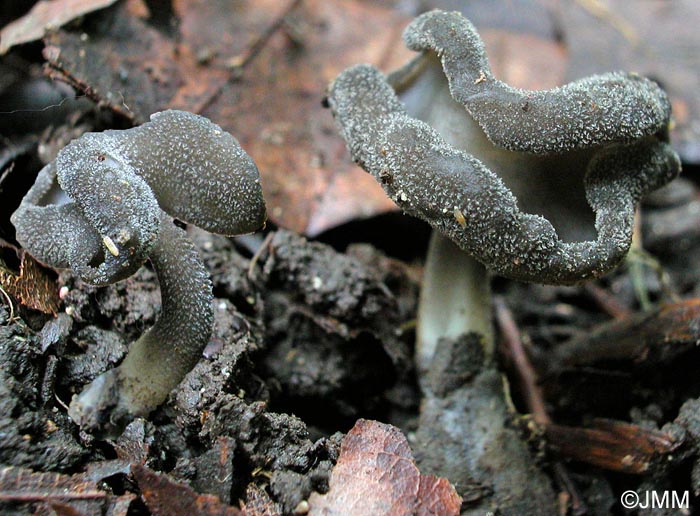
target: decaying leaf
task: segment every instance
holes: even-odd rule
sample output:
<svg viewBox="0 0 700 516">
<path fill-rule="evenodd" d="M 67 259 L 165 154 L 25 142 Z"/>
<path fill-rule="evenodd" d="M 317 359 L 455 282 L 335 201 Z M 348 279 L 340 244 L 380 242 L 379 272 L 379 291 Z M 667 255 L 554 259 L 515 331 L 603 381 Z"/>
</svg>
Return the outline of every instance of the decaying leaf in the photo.
<svg viewBox="0 0 700 516">
<path fill-rule="evenodd" d="M 18 502 L 35 501 L 55 502 L 74 500 L 105 499 L 108 493 L 96 489 L 95 483 L 82 474 L 70 475 L 55 473 L 34 472 L 24 468 L 10 466 L 0 469 L 0 501 L 14 501 Z"/>
<path fill-rule="evenodd" d="M 147 120 L 150 114 L 170 107 L 198 113 L 214 98 L 232 75 L 232 66 L 251 52 L 294 2 L 254 1 L 241 2 L 233 9 L 228 1 L 202 2 L 194 0 L 180 0 L 174 3 L 173 14 L 177 18 L 179 34 L 168 34 L 149 22 L 148 9 L 138 0 L 116 7 L 103 21 L 103 28 L 99 33 L 61 31 L 47 36 L 44 54 L 51 76 L 68 84 L 102 105 L 138 124 Z"/>
<path fill-rule="evenodd" d="M 117 0 L 41 0 L 23 17 L 10 23 L 0 31 L 0 55 L 4 54 L 13 46 L 38 40 L 49 30 L 54 30 L 79 17 L 89 13 L 112 5 Z"/>
<path fill-rule="evenodd" d="M 268 494 L 263 489 L 252 483 L 250 483 L 246 489 L 246 502 L 244 507 L 245 511 L 245 516 L 279 516 L 280 512 Z"/>
<path fill-rule="evenodd" d="M 20 252 L 20 271 L 18 275 L 0 267 L 0 287 L 8 294 L 19 301 L 23 305 L 42 312 L 55 315 L 58 309 L 59 303 L 58 290 L 55 282 L 39 264 L 28 253 Z"/>
<path fill-rule="evenodd" d="M 682 444 L 672 436 L 662 431 L 650 430 L 636 425 L 623 422 L 598 419 L 593 428 L 579 428 L 550 424 L 545 427 L 545 434 L 550 446 L 563 456 L 610 470 L 638 474 L 646 472 L 654 461 L 661 461 Z"/>
<path fill-rule="evenodd" d="M 325 495 L 314 493 L 309 499 L 310 515 L 388 514 L 397 515 L 456 515 L 460 513 L 461 500 L 454 488 L 446 479 L 420 473 L 413 458 L 406 438 L 397 428 L 383 423 L 360 419 L 342 441 L 340 457 L 331 475 L 329 492 Z"/>
<path fill-rule="evenodd" d="M 308 0 L 289 19 L 289 27 L 304 35 L 294 44 L 286 34 L 277 33 L 243 72 L 239 81 L 231 85 L 205 113 L 218 119 L 223 127 L 236 133 L 242 144 L 255 159 L 261 171 L 264 191 L 271 220 L 284 227 L 312 235 L 345 221 L 394 209 L 384 194 L 347 160 L 347 154 L 335 131 L 331 117 L 320 105 L 328 81 L 344 67 L 355 62 L 371 62 L 389 70 L 403 63 L 411 55 L 400 44 L 400 34 L 408 19 L 391 8 L 368 2 L 356 2 Z"/>
<path fill-rule="evenodd" d="M 167 475 L 155 472 L 146 466 L 134 465 L 132 471 L 148 508 L 154 516 L 239 516 L 243 514 L 239 509 L 222 503 L 216 496 L 205 494 L 199 494 L 188 486 L 170 479 Z"/>
</svg>

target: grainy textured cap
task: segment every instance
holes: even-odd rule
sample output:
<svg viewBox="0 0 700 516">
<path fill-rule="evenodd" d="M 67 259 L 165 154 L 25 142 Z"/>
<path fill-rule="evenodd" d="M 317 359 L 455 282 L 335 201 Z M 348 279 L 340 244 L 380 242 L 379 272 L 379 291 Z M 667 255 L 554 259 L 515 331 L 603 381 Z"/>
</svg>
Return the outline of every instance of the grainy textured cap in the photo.
<svg viewBox="0 0 700 516">
<path fill-rule="evenodd" d="M 434 51 L 439 56 L 454 99 L 463 105 L 493 143 L 506 149 L 540 154 L 557 153 L 611 143 L 627 143 L 665 130 L 670 117 L 671 106 L 667 96 L 656 83 L 635 74 L 618 72 L 592 76 L 550 90 L 530 91 L 514 88 L 493 77 L 483 43 L 474 26 L 459 13 L 435 10 L 417 17 L 405 30 L 404 39 L 408 47 L 417 51 Z"/>
<path fill-rule="evenodd" d="M 145 416 L 160 404 L 197 362 L 211 335 L 213 317 L 211 282 L 194 246 L 187 238 L 185 232 L 175 226 L 171 215 L 215 232 L 230 234 L 254 231 L 265 222 L 265 207 L 257 168 L 235 139 L 205 118 L 181 111 L 168 111 L 154 115 L 152 121 L 133 129 L 84 134 L 60 151 L 55 161 L 41 170 L 36 182 L 12 216 L 19 242 L 43 263 L 59 268 L 71 267 L 84 281 L 98 285 L 112 283 L 131 275 L 149 258 L 158 276 L 163 301 L 158 322 L 130 346 L 129 353 L 120 366 L 97 377 L 71 403 L 68 414 L 85 430 L 115 437 L 134 416 Z M 53 204 L 52 195 L 59 185 L 69 199 L 66 204 Z"/>
<path fill-rule="evenodd" d="M 70 143 L 60 151 L 56 159 L 59 183 L 64 192 L 72 199 L 84 217 L 98 234 L 103 246 L 103 260 L 96 266 L 89 263 L 71 263 L 72 268 L 86 281 L 95 284 L 103 284 L 116 281 L 134 273 L 146 260 L 157 238 L 160 224 L 159 219 L 160 209 L 150 187 L 134 170 L 118 151 L 112 139 L 101 133 L 88 133 Z"/>
<path fill-rule="evenodd" d="M 424 122 L 409 117 L 384 76 L 371 65 L 359 65 L 343 71 L 330 86 L 328 101 L 354 160 L 377 179 L 391 198 L 405 211 L 426 221 L 498 274 L 521 280 L 557 284 L 570 284 L 601 275 L 620 262 L 625 255 L 631 242 L 635 205 L 643 194 L 673 179 L 680 172 L 680 162 L 670 146 L 650 136 L 628 144 L 616 144 L 601 148 L 589 165 L 586 182 L 587 197 L 596 214 L 597 241 L 564 244 L 558 237 L 552 225 L 542 217 L 521 212 L 513 195 L 498 177 L 476 158 L 449 146 L 437 132 Z"/>
<path fill-rule="evenodd" d="M 126 131 L 106 131 L 105 134 L 113 139 L 124 158 L 151 187 L 161 208 L 174 217 L 196 225 L 210 232 L 231 235 L 253 232 L 261 227 L 265 220 L 265 207 L 259 173 L 257 167 L 235 138 L 205 117 L 182 111 L 171 110 L 152 114 L 150 122 Z"/>
<path fill-rule="evenodd" d="M 73 264 L 87 264 L 99 253 L 102 245 L 99 234 L 85 218 L 73 202 L 61 205 L 42 205 L 42 199 L 48 195 L 55 184 L 57 172 L 55 162 L 51 162 L 40 171 L 34 184 L 25 197 L 20 206 L 11 217 L 11 221 L 15 227 L 18 241 L 38 260 L 57 268 L 69 268 Z"/>
<path fill-rule="evenodd" d="M 57 268 L 71 267 L 86 282 L 100 285 L 114 282 L 133 274 L 147 259 L 158 236 L 161 209 L 170 215 L 217 233 L 236 234 L 254 231 L 264 224 L 265 208 L 258 169 L 232 136 L 204 117 L 181 111 L 166 111 L 152 116 L 152 121 L 132 129 L 85 134 L 62 149 L 55 160 L 44 169 L 12 218 L 17 230 L 18 241 L 41 261 Z M 44 205 L 44 198 L 57 181 L 73 202 L 62 206 Z"/>
</svg>

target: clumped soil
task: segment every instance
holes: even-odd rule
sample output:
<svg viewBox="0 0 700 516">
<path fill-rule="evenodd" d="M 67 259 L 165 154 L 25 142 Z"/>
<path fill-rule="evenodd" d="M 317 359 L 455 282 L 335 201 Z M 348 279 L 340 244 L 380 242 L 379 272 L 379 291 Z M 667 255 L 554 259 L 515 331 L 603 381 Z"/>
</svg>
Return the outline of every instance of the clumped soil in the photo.
<svg viewBox="0 0 700 516">
<path fill-rule="evenodd" d="M 326 492 L 343 434 L 361 417 L 391 422 L 411 437 L 419 467 L 447 475 L 464 498 L 464 508 L 491 494 L 489 485 L 498 481 L 549 491 L 558 484 L 553 468 L 558 456 L 546 451 L 541 437 L 497 395 L 505 378 L 492 366 L 485 366 L 478 338 L 442 342 L 426 381 L 430 391 L 422 406 L 412 361 L 413 331 L 419 284 L 419 266 L 389 257 L 369 244 L 352 244 L 343 252 L 284 230 L 270 231 L 264 236 L 231 239 L 188 228 L 214 281 L 215 329 L 201 361 L 148 421 L 136 420 L 117 442 L 101 442 L 83 433 L 66 417 L 65 405 L 82 386 L 123 359 L 130 343 L 155 321 L 161 300 L 154 272 L 146 266 L 124 282 L 101 288 L 84 285 L 69 272 L 61 272 L 56 281 L 62 295 L 60 312 L 55 318 L 22 308 L 11 317 L 7 305 L 0 307 L 0 463 L 36 471 L 71 473 L 89 471 L 113 497 L 97 502 L 81 502 L 86 515 L 112 510 L 135 490 L 127 464 L 143 464 L 231 505 L 246 499 L 249 483 L 260 485 L 285 515 L 301 510 L 312 491 Z M 684 400 L 700 395 L 700 385 L 692 373 L 699 364 L 700 352 L 688 346 L 681 352 L 558 370 L 543 376 L 542 383 L 552 417 L 559 423 L 586 426 L 592 416 L 626 420 L 647 428 L 658 428 L 675 419 Z M 637 303 L 632 272 L 622 269 L 595 287 L 545 287 L 498 281 L 494 284 L 532 344 L 533 362 L 552 366 L 547 354 L 587 329 L 610 320 L 599 292 L 604 289 L 619 305 L 633 310 Z M 614 509 L 619 489 L 674 485 L 674 489 L 691 489 L 694 440 L 699 423 L 692 404 L 685 406 L 672 431 L 686 441 L 675 468 L 652 467 L 653 475 L 631 476 L 574 463 L 569 474 L 590 514 L 605 514 Z M 465 444 L 454 435 L 474 435 L 506 421 L 481 477 L 464 477 Z M 641 269 L 646 292 L 653 300 L 665 298 L 668 289 L 694 294 L 698 287 L 682 262 L 681 268 L 667 267 L 665 284 L 651 268 Z M 518 458 L 531 473 L 518 478 L 510 443 L 519 438 L 530 440 L 531 455 Z M 3 514 L 31 514 L 48 506 L 37 499 L 29 503 L 3 502 Z M 521 410 L 526 404 L 505 351 L 500 370 L 510 372 L 512 399 Z M 145 504 L 132 496 L 125 514 L 149 514 Z"/>
<path fill-rule="evenodd" d="M 360 417 L 388 418 L 405 426 L 416 415 L 418 399 L 411 368 L 410 333 L 399 330 L 414 317 L 417 288 L 415 276 L 409 268 L 368 246 L 357 246 L 345 255 L 286 231 L 275 232 L 253 261 L 246 245 L 192 228 L 190 233 L 212 275 L 215 297 L 215 329 L 201 361 L 147 422 L 137 421 L 129 428 L 148 443 L 148 453 L 142 457 L 151 468 L 188 482 L 198 492 L 216 494 L 223 503 L 235 503 L 244 498 L 247 484 L 258 479 L 286 514 L 291 512 L 315 490 L 327 490 L 329 472 L 337 457 L 341 435 Z M 114 443 L 97 442 L 79 431 L 66 416 L 64 406 L 85 384 L 120 361 L 133 340 L 154 322 L 161 302 L 155 273 L 146 266 L 131 278 L 101 289 L 83 284 L 69 272 L 62 272 L 57 280 L 63 296 L 59 317 L 10 318 L 6 307 L 2 307 L 0 386 L 4 408 L 0 422 L 0 463 L 43 471 L 74 472 L 118 456 Z M 31 514 L 30 505 L 6 505 L 4 510 Z M 126 476 L 111 477 L 117 491 L 125 489 Z M 261 246 L 261 239 L 248 240 L 247 244 Z M 228 459 L 222 465 L 223 448 Z"/>
<path fill-rule="evenodd" d="M 599 281 L 576 287 L 541 287 L 493 278 L 498 297 L 496 361 L 486 360 L 477 334 L 440 342 L 431 369 L 421 378 L 414 365 L 415 322 L 428 227 L 396 213 L 339 225 L 311 240 L 272 225 L 259 234 L 231 239 L 187 227 L 213 280 L 215 328 L 199 363 L 148 420 L 138 419 L 115 441 L 104 441 L 82 432 L 66 415 L 67 404 L 88 382 L 123 360 L 131 343 L 156 321 L 161 302 L 156 275 L 148 265 L 118 284 L 98 288 L 83 284 L 69 271 L 52 271 L 24 262 L 9 219 L 41 167 L 82 132 L 127 127 L 163 105 L 186 72 L 173 71 L 168 55 L 179 44 L 197 73 L 226 55 L 194 55 L 169 12 L 153 9 L 164 18 L 147 22 L 128 10 L 130 2 L 117 2 L 113 8 L 87 16 L 48 38 L 49 57 L 41 57 L 42 43 L 30 43 L 0 59 L 0 160 L 0 282 L 10 286 L 22 269 L 33 287 L 0 299 L 0 515 L 101 515 L 120 516 L 229 514 L 244 501 L 249 514 L 305 514 L 311 492 L 325 493 L 345 435 L 361 417 L 393 424 L 407 437 L 420 470 L 448 478 L 462 498 L 462 514 L 536 514 L 543 500 L 553 513 L 601 515 L 624 514 L 619 495 L 628 490 L 689 492 L 690 512 L 700 507 L 700 347 L 700 194 L 695 167 L 686 166 L 685 177 L 646 199 L 637 225 L 644 251 L 633 251 L 622 268 Z M 239 86 L 253 83 L 264 90 L 287 83 L 258 75 L 279 69 L 262 59 L 238 82 L 228 80 L 228 68 L 210 101 L 242 125 L 276 115 L 277 104 L 261 114 L 257 103 L 244 104 L 255 116 L 242 117 Z M 312 20 L 312 7 L 281 25 L 287 33 L 271 43 L 292 73 L 311 46 L 303 47 L 298 31 L 323 36 L 323 25 L 311 30 L 302 22 Z M 291 140 L 256 126 L 251 131 L 281 150 L 276 155 L 252 155 L 284 178 L 287 169 L 269 164 L 290 161 L 284 152 L 312 138 L 302 131 Z M 294 74 L 296 88 L 288 97 L 320 108 L 323 87 L 307 85 L 321 76 L 315 60 L 312 72 Z M 327 116 L 319 130 L 328 170 L 349 162 Z M 51 57 L 50 72 L 78 82 L 92 97 L 74 99 L 72 90 L 45 81 L 40 63 Z M 525 365 L 505 330 L 504 309 L 524 346 Z M 312 169 L 304 149 L 288 166 L 302 174 Z M 116 54 L 136 59 L 140 67 L 127 73 L 120 62 L 104 58 Z M 89 49 L 84 79 L 58 65 L 78 67 L 84 48 Z M 543 401 L 547 421 L 528 416 L 536 400 Z M 25 12 L 15 5 L 0 13 L 2 24 Z M 368 2 L 337 2 L 346 9 L 376 9 Z M 221 33 L 192 31 L 219 45 Z M 653 516 L 679 513 L 650 508 L 636 513 Z M 274 202 L 288 193 L 282 187 Z"/>
</svg>

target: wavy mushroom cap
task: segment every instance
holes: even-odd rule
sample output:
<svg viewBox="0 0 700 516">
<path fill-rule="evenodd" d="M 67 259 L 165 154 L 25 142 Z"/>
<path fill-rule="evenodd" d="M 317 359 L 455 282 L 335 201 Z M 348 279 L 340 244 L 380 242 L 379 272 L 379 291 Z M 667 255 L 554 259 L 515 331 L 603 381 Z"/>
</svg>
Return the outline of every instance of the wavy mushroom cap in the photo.
<svg viewBox="0 0 700 516">
<path fill-rule="evenodd" d="M 510 150 L 540 154 L 557 153 L 615 143 L 630 143 L 638 139 L 666 131 L 671 111 L 671 105 L 667 95 L 655 82 L 633 73 L 617 72 L 591 76 L 550 90 L 532 91 L 515 88 L 493 77 L 483 42 L 472 23 L 459 13 L 434 10 L 418 17 L 404 30 L 404 40 L 410 49 L 423 52 L 432 51 L 439 56 L 454 100 L 463 105 L 494 144 Z"/>
<path fill-rule="evenodd" d="M 265 207 L 258 170 L 252 160 L 232 136 L 204 117 L 181 111 L 172 110 L 152 115 L 152 121 L 135 128 L 84 134 L 60 151 L 55 161 L 44 169 L 12 218 L 17 230 L 18 241 L 44 263 L 59 268 L 71 267 L 85 282 L 102 285 L 120 280 L 134 273 L 148 257 L 158 237 L 162 210 L 172 216 L 214 232 L 232 235 L 254 231 L 265 223 Z M 62 206 L 47 205 L 47 198 L 56 181 L 72 202 Z"/>
<path fill-rule="evenodd" d="M 666 183 L 680 172 L 680 162 L 671 147 L 650 135 L 628 144 L 613 144 L 600 147 L 589 164 L 585 184 L 587 199 L 595 212 L 598 237 L 595 241 L 568 243 L 561 241 L 550 222 L 543 217 L 520 212 L 515 197 L 499 177 L 474 156 L 452 147 L 428 124 L 410 117 L 383 74 L 370 65 L 359 65 L 343 71 L 329 88 L 328 102 L 353 159 L 378 180 L 392 199 L 405 211 L 426 221 L 454 241 L 457 245 L 500 275 L 520 280 L 557 284 L 571 284 L 602 275 L 620 262 L 628 251 L 632 236 L 635 205 L 645 193 Z"/>
<path fill-rule="evenodd" d="M 156 323 L 131 345 L 124 361 L 116 368 L 101 374 L 70 402 L 69 415 L 85 430 L 115 437 L 132 418 L 149 414 L 196 364 L 211 335 L 213 318 L 211 281 L 194 245 L 188 240 L 185 232 L 175 226 L 171 215 L 217 233 L 234 234 L 253 231 L 265 223 L 265 207 L 257 168 L 235 139 L 204 117 L 180 111 L 168 111 L 153 115 L 152 121 L 133 129 L 84 134 L 60 151 L 55 161 L 45 167 L 13 216 L 18 241 L 33 255 L 46 264 L 59 268 L 71 267 L 84 281 L 99 285 L 113 283 L 132 274 L 149 258 L 158 276 L 163 307 Z M 60 185 L 66 202 L 58 205 L 54 194 Z"/>
</svg>

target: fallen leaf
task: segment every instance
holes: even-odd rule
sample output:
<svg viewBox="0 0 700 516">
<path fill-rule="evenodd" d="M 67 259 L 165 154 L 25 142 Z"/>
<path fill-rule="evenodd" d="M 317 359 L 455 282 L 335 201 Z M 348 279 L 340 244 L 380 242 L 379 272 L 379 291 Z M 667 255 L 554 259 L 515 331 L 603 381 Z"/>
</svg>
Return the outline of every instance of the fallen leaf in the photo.
<svg viewBox="0 0 700 516">
<path fill-rule="evenodd" d="M 227 88 L 203 113 L 215 120 L 237 137 L 259 166 L 270 219 L 281 226 L 313 236 L 340 223 L 396 209 L 373 178 L 352 164 L 343 141 L 339 137 L 330 113 L 320 105 L 327 85 L 344 68 L 360 62 L 371 62 L 388 71 L 404 63 L 413 53 L 407 50 L 401 40 L 401 32 L 410 19 L 389 7 L 366 2 L 308 0 L 287 19 L 286 33 L 277 32 L 249 65 L 243 69 L 241 77 Z"/>
<path fill-rule="evenodd" d="M 198 493 L 185 484 L 174 481 L 165 474 L 155 472 L 146 466 L 138 465 L 132 465 L 132 473 L 141 491 L 147 507 L 154 516 L 241 516 L 245 515 L 239 509 L 222 503 L 216 496 Z"/>
<path fill-rule="evenodd" d="M 612 420 L 596 419 L 593 428 L 583 428 L 549 424 L 544 427 L 548 444 L 562 456 L 609 470 L 637 474 L 642 474 L 648 470 L 653 461 L 660 461 L 679 447 L 681 443 L 662 431 L 646 429 L 633 424 Z"/>
<path fill-rule="evenodd" d="M 360 419 L 343 439 L 339 459 L 331 474 L 329 490 L 324 496 L 314 492 L 309 499 L 310 515 L 330 515 L 335 516 L 356 514 L 427 515 L 459 515 L 462 500 L 448 481 L 431 475 L 421 475 L 412 456 L 407 440 L 400 430 L 391 425 Z"/>
<path fill-rule="evenodd" d="M 177 91 L 181 76 L 195 78 L 198 74 L 195 63 L 186 57 L 178 59 L 175 45 L 170 38 L 140 18 L 130 14 L 125 3 L 120 3 L 103 18 L 100 31 L 73 31 L 59 30 L 48 35 L 45 39 L 44 57 L 47 61 L 47 73 L 52 79 L 65 82 L 101 106 L 107 108 L 136 124 L 146 121 L 151 113 L 162 110 Z"/>
<path fill-rule="evenodd" d="M 50 30 L 54 30 L 79 17 L 114 4 L 116 0 L 41 0 L 35 4 L 26 15 L 6 25 L 0 32 L 0 55 L 5 54 L 12 46 L 39 40 Z"/>
<path fill-rule="evenodd" d="M 296 1 L 278 2 L 270 0 L 237 2 L 234 9 L 227 0 L 207 2 L 199 0 L 179 0 L 173 3 L 173 14 L 178 30 L 174 34 L 158 29 L 155 23 L 150 23 L 149 12 L 140 0 L 132 0 L 116 7 L 103 19 L 100 32 L 62 30 L 47 36 L 44 54 L 51 77 L 69 84 L 98 103 L 136 123 L 146 121 L 151 113 L 170 108 L 199 112 L 213 100 L 234 74 L 234 64 L 254 56 L 257 48 L 281 22 L 283 16 Z"/>
<path fill-rule="evenodd" d="M 16 299 L 24 306 L 49 314 L 56 315 L 60 303 L 55 282 L 41 265 L 24 251 L 19 251 L 20 263 L 20 270 L 18 275 L 4 268 L 0 261 L 0 287 L 7 294 Z"/>
<path fill-rule="evenodd" d="M 270 498 L 266 491 L 251 482 L 246 489 L 246 501 L 244 506 L 245 516 L 279 516 L 280 512 L 274 503 Z"/>
</svg>

